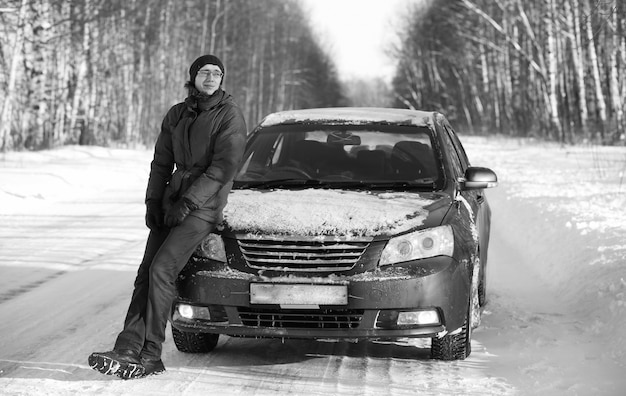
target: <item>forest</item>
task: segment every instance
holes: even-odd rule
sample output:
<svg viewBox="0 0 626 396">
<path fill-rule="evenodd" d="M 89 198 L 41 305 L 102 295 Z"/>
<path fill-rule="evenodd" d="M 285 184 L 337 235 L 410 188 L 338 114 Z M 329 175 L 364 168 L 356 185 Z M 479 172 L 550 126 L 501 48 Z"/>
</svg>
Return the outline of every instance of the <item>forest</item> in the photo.
<svg viewBox="0 0 626 396">
<path fill-rule="evenodd" d="M 224 89 L 233 95 L 244 111 L 247 122 L 253 125 L 269 112 L 282 109 L 344 105 L 335 68 L 312 34 L 298 2 L 278 0 L 0 0 L 0 91 L 2 107 L 0 133 L 3 150 L 37 149 L 69 144 L 83 144 L 128 146 L 153 143 L 166 110 L 186 96 L 184 87 L 191 62 L 201 54 L 216 53 L 225 64 Z"/>
<path fill-rule="evenodd" d="M 186 96 L 184 85 L 190 63 L 200 54 L 215 53 L 225 62 L 224 89 L 233 95 L 243 110 L 250 128 L 269 112 L 297 108 L 387 104 L 391 106 L 441 111 L 465 132 L 534 137 L 566 143 L 590 142 L 624 146 L 624 100 L 626 92 L 626 12 L 619 0 L 547 0 L 528 2 L 517 0 L 423 0 L 413 2 L 402 23 L 397 25 L 399 42 L 388 50 L 398 67 L 388 87 L 378 81 L 341 81 L 327 49 L 322 47 L 299 0 L 0 0 L 0 143 L 2 151 L 43 149 L 72 144 L 130 147 L 153 144 L 166 110 Z"/>
<path fill-rule="evenodd" d="M 396 55 L 399 63 L 393 84 L 396 105 L 411 108 L 436 109 L 447 114 L 449 118 L 477 133 L 497 133 L 515 136 L 530 136 L 567 143 L 584 142 L 615 145 L 626 145 L 624 110 L 626 94 L 626 3 L 622 0 L 455 0 L 445 1 L 429 0 L 430 7 L 418 7 L 408 17 Z"/>
</svg>

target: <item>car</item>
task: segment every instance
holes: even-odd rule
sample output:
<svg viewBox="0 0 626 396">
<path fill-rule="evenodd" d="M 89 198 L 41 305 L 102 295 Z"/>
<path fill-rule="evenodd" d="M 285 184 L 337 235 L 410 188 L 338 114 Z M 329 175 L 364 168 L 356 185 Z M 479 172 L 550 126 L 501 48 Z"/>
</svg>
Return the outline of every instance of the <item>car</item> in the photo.
<svg viewBox="0 0 626 396">
<path fill-rule="evenodd" d="M 465 359 L 471 352 L 471 331 L 479 324 L 481 308 L 486 302 L 486 274 L 491 212 L 484 190 L 497 185 L 497 175 L 488 168 L 472 166 L 456 133 L 442 113 L 390 108 L 323 108 L 285 111 L 267 115 L 249 135 L 243 159 L 233 185 L 220 227 L 202 242 L 176 281 L 177 294 L 170 318 L 174 342 L 179 351 L 197 353 L 213 351 L 220 335 L 262 338 L 334 340 L 376 340 L 393 341 L 411 338 L 431 338 L 431 358 L 443 360 Z"/>
</svg>

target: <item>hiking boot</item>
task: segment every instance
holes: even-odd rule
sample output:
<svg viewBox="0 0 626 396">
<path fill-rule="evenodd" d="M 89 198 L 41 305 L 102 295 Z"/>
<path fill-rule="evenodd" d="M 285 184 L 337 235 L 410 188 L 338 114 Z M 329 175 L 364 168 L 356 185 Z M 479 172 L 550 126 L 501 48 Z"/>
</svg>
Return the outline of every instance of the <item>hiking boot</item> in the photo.
<svg viewBox="0 0 626 396">
<path fill-rule="evenodd" d="M 152 359 L 141 358 L 141 363 L 144 369 L 144 372 L 142 376 L 158 375 L 164 373 L 166 370 L 163 363 L 161 359 L 156 359 L 152 360 Z"/>
<path fill-rule="evenodd" d="M 89 356 L 88 361 L 91 368 L 105 375 L 118 375 L 119 377 L 124 379 L 135 378 L 143 376 L 144 368 L 138 353 L 132 350 L 122 349 L 116 349 L 106 352 L 94 352 Z"/>
</svg>

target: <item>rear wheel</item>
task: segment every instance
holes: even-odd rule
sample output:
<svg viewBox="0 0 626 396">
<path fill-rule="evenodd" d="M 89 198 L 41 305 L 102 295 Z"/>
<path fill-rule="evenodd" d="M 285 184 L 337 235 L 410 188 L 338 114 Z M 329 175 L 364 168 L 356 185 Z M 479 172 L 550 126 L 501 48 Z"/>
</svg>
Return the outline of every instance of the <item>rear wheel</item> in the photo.
<svg viewBox="0 0 626 396">
<path fill-rule="evenodd" d="M 479 302 L 481 307 L 485 306 L 487 302 L 486 297 L 486 280 L 484 274 L 481 278 L 478 288 L 478 292 Z"/>
<path fill-rule="evenodd" d="M 200 333 L 184 332 L 172 327 L 172 333 L 175 345 L 179 351 L 189 353 L 207 353 L 212 351 L 216 347 L 219 338 L 219 334 Z"/>
<path fill-rule="evenodd" d="M 480 279 L 478 286 L 478 295 L 480 306 L 481 307 L 485 306 L 487 302 L 487 298 L 486 294 L 487 284 L 486 267 L 480 267 L 480 275 L 479 279 Z M 478 253 L 478 257 L 480 258 L 480 253 Z M 482 258 L 480 262 L 483 262 Z"/>
</svg>

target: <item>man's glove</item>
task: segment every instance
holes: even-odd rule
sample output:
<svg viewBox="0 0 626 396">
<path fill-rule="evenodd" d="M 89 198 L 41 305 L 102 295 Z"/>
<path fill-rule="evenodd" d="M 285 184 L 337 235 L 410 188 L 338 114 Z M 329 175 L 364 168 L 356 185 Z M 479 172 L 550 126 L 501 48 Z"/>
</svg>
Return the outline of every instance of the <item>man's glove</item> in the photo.
<svg viewBox="0 0 626 396">
<path fill-rule="evenodd" d="M 199 208 L 193 202 L 186 198 L 183 198 L 179 200 L 170 208 L 165 216 L 165 225 L 170 228 L 180 225 L 183 221 L 190 213 Z"/>
<path fill-rule="evenodd" d="M 148 200 L 146 204 L 146 214 L 145 219 L 147 227 L 151 230 L 155 230 L 163 227 L 164 223 L 164 216 L 160 200 Z"/>
</svg>

